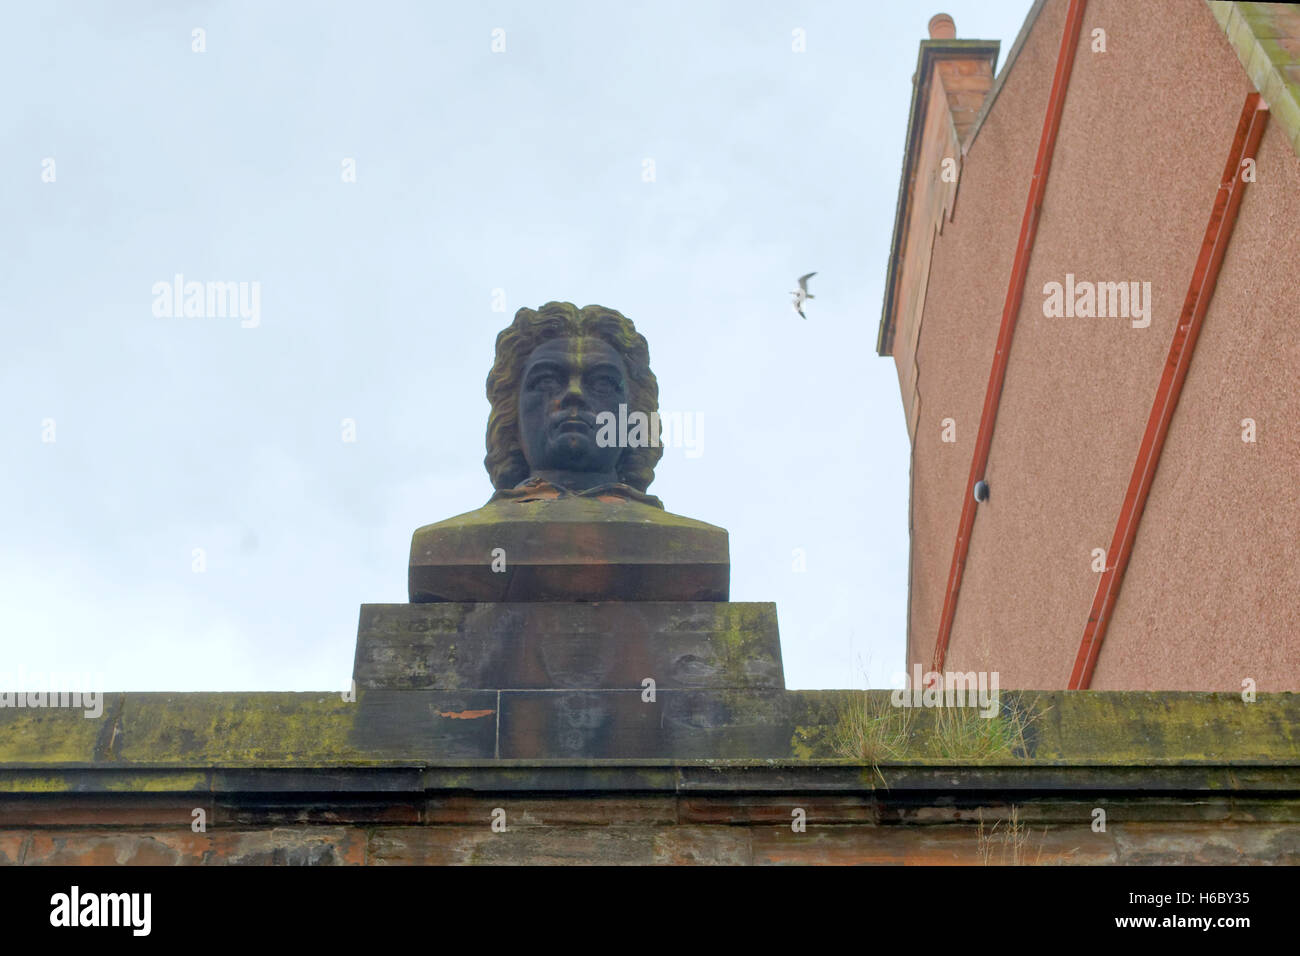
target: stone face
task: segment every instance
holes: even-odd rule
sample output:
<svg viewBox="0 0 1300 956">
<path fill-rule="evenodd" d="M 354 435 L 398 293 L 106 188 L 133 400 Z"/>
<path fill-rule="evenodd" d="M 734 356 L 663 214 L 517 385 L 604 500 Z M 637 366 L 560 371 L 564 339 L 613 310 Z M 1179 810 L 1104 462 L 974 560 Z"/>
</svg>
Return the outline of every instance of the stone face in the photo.
<svg viewBox="0 0 1300 956">
<path fill-rule="evenodd" d="M 766 603 L 689 602 L 604 602 L 585 604 L 526 603 L 362 605 L 354 672 L 358 687 L 418 690 L 505 689 L 530 690 L 604 689 L 642 689 L 645 678 L 653 679 L 658 689 L 779 689 L 785 687 L 775 605 Z"/>
<path fill-rule="evenodd" d="M 477 510 L 416 530 L 412 541 L 408 583 L 411 602 L 628 601 L 726 601 L 729 594 L 728 534 L 724 529 L 629 499 L 611 500 L 574 495 L 537 501 L 496 500 Z"/>
</svg>

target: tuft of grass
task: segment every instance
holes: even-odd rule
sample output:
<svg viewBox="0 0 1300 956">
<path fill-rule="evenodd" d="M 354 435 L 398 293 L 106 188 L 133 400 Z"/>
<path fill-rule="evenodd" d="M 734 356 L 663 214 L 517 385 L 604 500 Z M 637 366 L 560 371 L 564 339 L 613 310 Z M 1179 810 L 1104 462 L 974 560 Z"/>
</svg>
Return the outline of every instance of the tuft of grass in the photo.
<svg viewBox="0 0 1300 956">
<path fill-rule="evenodd" d="M 1029 858 L 1028 851 L 1032 831 L 1020 821 L 1017 806 L 1012 804 L 1009 820 L 997 820 L 986 832 L 982 809 L 978 814 L 977 843 L 983 865 L 1058 865 L 1070 862 L 1068 858 L 1078 851 L 1078 847 L 1045 861 L 1042 857 L 1043 845 L 1047 831 L 1045 826 L 1032 862 Z"/>
<path fill-rule="evenodd" d="M 1004 707 L 994 717 L 984 717 L 977 708 L 967 707 L 946 706 L 932 709 L 933 723 L 930 739 L 934 756 L 952 759 L 971 759 L 978 760 L 1026 754 L 1027 750 L 1025 734 L 1029 726 L 1040 716 L 1018 708 Z"/>
<path fill-rule="evenodd" d="M 887 784 L 879 766 L 882 763 L 895 761 L 906 756 L 911 740 L 913 719 L 911 709 L 892 707 L 888 695 L 864 693 L 845 709 L 832 734 L 832 747 L 838 755 L 869 763 L 886 788 Z"/>
<path fill-rule="evenodd" d="M 879 765 L 914 758 L 934 758 L 958 761 L 1024 757 L 1028 752 L 1026 735 L 1031 725 L 1041 717 L 1036 701 L 1030 706 L 1004 699 L 997 714 L 987 718 L 975 707 L 948 706 L 921 708 L 892 706 L 889 693 L 877 691 L 860 694 L 842 713 L 832 735 L 832 746 L 838 755 L 870 764 L 884 783 Z"/>
<path fill-rule="evenodd" d="M 1026 862 L 1022 857 L 1029 841 L 1029 830 L 1018 820 L 1018 806 L 1012 804 L 1009 821 L 997 820 L 986 833 L 982 808 L 978 815 L 977 842 L 983 865 L 994 865 L 994 854 L 999 855 L 995 865 L 1007 865 L 1008 849 L 1011 856 L 1011 865 L 1021 865 Z M 1041 857 L 1041 843 L 1038 853 Z"/>
</svg>

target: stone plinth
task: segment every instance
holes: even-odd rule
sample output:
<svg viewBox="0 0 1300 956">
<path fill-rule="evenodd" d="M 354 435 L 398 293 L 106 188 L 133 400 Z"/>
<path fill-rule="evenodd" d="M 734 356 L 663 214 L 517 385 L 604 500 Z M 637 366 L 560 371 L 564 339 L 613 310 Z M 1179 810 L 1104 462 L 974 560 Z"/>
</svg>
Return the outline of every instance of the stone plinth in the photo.
<svg viewBox="0 0 1300 956">
<path fill-rule="evenodd" d="M 687 602 L 603 602 L 586 604 L 530 603 L 467 603 L 362 605 L 353 678 L 360 687 L 415 690 L 504 689 L 553 690 L 598 689 L 642 691 L 645 679 L 653 679 L 658 689 L 784 689 L 784 682 L 775 604 L 767 603 Z"/>
<path fill-rule="evenodd" d="M 447 604 L 363 605 L 353 677 L 364 693 L 360 730 L 377 742 L 412 731 L 437 742 L 444 752 L 463 757 L 548 758 L 771 756 L 787 752 L 790 736 L 775 605 L 770 603 L 658 602 Z"/>
<path fill-rule="evenodd" d="M 409 567 L 409 595 L 412 602 L 629 601 L 726 601 L 729 594 L 729 554 L 726 530 L 633 500 L 568 496 L 551 500 L 497 500 L 475 511 L 418 529 L 413 536 Z"/>
</svg>

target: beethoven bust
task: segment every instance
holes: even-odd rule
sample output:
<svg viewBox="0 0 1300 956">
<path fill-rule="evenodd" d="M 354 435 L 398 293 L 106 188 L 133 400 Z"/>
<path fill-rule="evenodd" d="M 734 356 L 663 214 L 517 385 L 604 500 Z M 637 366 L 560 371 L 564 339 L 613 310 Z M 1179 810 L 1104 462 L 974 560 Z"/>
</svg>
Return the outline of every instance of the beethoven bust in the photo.
<svg viewBox="0 0 1300 956">
<path fill-rule="evenodd" d="M 625 447 L 599 441 L 598 419 L 604 414 L 617 418 L 621 405 L 647 416 L 658 411 L 658 383 L 649 366 L 648 344 L 629 319 L 614 311 L 594 305 L 579 310 L 571 304 L 551 302 L 538 310 L 520 309 L 512 325 L 497 336 L 495 362 L 486 382 L 490 408 L 485 465 L 499 497 L 529 498 L 528 494 L 501 494 L 543 488 L 549 492 L 589 494 L 603 491 L 662 507 L 656 498 L 645 494 L 663 450 L 657 444 Z"/>
<path fill-rule="evenodd" d="M 663 452 L 657 441 L 622 434 L 623 444 L 611 439 L 610 421 L 658 412 L 658 383 L 650 368 L 648 344 L 629 319 L 610 308 L 551 302 L 537 310 L 521 309 L 497 338 L 495 361 L 486 383 L 490 406 L 484 463 L 496 491 L 485 507 L 414 532 L 408 580 L 411 601 L 726 601 L 729 577 L 727 537 L 724 529 L 665 512 L 659 499 L 646 493 Z"/>
</svg>

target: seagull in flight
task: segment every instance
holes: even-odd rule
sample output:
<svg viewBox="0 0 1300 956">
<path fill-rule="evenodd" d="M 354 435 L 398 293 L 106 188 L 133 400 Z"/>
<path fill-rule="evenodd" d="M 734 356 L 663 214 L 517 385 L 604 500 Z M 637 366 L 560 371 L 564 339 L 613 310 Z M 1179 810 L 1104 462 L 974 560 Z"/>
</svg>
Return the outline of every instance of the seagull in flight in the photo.
<svg viewBox="0 0 1300 956">
<path fill-rule="evenodd" d="M 793 303 L 794 310 L 803 318 L 807 319 L 803 309 L 804 302 L 809 299 L 816 297 L 807 291 L 807 281 L 818 273 L 811 272 L 798 279 L 798 289 L 791 292 L 794 298 Z"/>
</svg>

